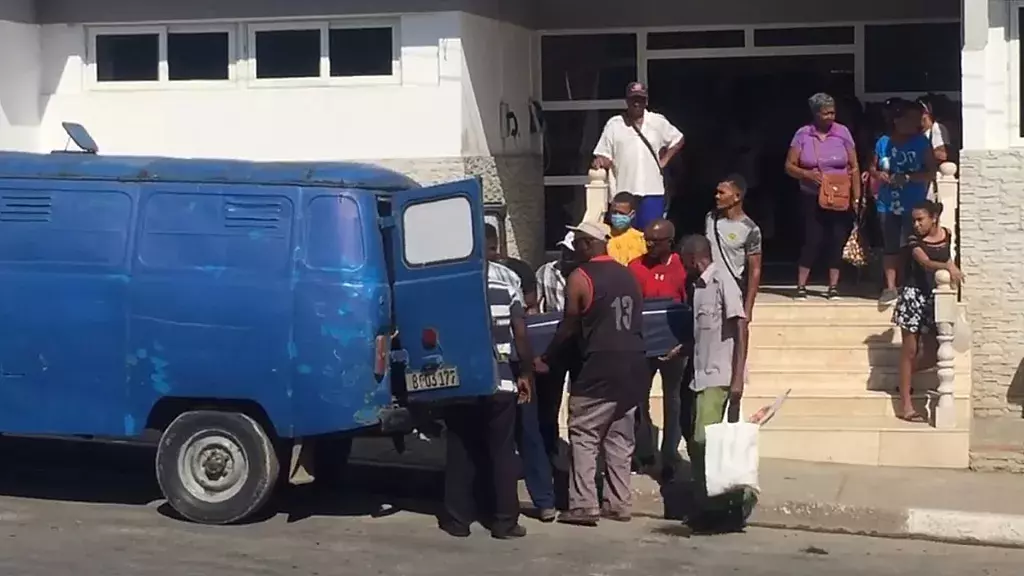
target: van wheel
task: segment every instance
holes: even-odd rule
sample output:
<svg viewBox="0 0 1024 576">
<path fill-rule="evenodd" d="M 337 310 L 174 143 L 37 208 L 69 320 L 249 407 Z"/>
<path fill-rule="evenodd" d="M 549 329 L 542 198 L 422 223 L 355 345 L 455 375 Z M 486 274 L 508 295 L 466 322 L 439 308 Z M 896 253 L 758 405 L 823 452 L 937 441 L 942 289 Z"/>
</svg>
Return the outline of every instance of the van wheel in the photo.
<svg viewBox="0 0 1024 576">
<path fill-rule="evenodd" d="M 193 411 L 181 414 L 163 432 L 156 456 L 156 474 L 161 491 L 173 509 L 189 520 L 205 524 L 226 524 L 238 522 L 258 512 L 269 500 L 279 475 L 279 461 L 273 444 L 265 430 L 254 420 L 245 414 L 214 411 Z"/>
</svg>

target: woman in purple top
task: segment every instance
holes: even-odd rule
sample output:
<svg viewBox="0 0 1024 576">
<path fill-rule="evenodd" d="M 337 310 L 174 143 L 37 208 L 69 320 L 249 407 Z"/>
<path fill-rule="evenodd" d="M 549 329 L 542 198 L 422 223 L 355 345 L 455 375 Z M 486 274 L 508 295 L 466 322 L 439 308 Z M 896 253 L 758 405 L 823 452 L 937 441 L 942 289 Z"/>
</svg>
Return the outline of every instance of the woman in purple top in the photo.
<svg viewBox="0 0 1024 576">
<path fill-rule="evenodd" d="M 808 100 L 814 117 L 813 122 L 800 128 L 792 139 L 785 166 L 786 173 L 800 182 L 800 207 L 804 222 L 804 239 L 798 263 L 797 299 L 807 299 L 806 286 L 812 265 L 823 252 L 829 271 L 827 298 L 838 299 L 838 286 L 843 247 L 852 228 L 850 213 L 822 209 L 817 202 L 823 173 L 832 174 L 847 173 L 852 176 L 851 209 L 855 208 L 860 195 L 860 174 L 854 140 L 847 127 L 835 121 L 835 100 L 827 94 L 817 93 Z"/>
</svg>

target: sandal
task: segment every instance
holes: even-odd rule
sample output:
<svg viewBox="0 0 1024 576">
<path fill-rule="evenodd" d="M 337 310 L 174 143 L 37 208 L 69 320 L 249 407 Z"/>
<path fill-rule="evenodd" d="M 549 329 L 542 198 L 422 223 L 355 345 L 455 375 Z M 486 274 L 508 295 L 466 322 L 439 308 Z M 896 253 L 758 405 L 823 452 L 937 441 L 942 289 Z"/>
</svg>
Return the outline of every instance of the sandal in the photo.
<svg viewBox="0 0 1024 576">
<path fill-rule="evenodd" d="M 912 410 L 896 417 L 907 422 L 918 423 L 927 423 L 927 419 L 922 415 L 915 410 Z"/>
</svg>

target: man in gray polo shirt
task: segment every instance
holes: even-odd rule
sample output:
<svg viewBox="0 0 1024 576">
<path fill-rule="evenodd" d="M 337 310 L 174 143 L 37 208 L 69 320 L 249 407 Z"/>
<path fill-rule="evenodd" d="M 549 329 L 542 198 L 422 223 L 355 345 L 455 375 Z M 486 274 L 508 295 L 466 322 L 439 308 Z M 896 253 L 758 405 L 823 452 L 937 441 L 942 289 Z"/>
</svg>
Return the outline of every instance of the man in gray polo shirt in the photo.
<svg viewBox="0 0 1024 576">
<path fill-rule="evenodd" d="M 715 195 L 716 209 L 706 215 L 705 224 L 705 234 L 712 248 L 712 260 L 724 267 L 726 272 L 734 278 L 743 296 L 745 312 L 748 320 L 752 319 L 753 307 L 761 279 L 762 251 L 762 236 L 760 228 L 744 211 L 743 202 L 748 187 L 742 176 L 734 174 L 727 177 L 718 184 Z"/>
<path fill-rule="evenodd" d="M 728 407 L 728 421 L 737 422 L 740 416 L 740 403 L 744 389 L 748 334 L 747 319 L 741 294 L 736 281 L 721 263 L 712 261 L 712 246 L 705 236 L 692 235 L 684 238 L 681 251 L 682 260 L 689 277 L 695 278 L 692 303 L 694 314 L 694 349 L 693 354 L 694 376 L 690 386 L 695 393 L 693 442 L 689 446 L 698 512 L 692 519 L 695 529 L 717 531 L 741 529 L 753 503 L 745 493 L 708 499 L 705 490 L 705 426 L 724 421 Z"/>
</svg>

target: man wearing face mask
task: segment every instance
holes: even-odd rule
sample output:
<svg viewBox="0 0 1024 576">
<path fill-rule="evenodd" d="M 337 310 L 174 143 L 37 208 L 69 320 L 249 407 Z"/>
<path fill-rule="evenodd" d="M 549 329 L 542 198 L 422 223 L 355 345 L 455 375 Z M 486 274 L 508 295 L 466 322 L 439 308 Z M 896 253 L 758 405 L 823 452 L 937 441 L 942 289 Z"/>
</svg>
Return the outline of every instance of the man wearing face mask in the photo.
<svg viewBox="0 0 1024 576">
<path fill-rule="evenodd" d="M 682 383 L 687 360 L 680 346 L 663 356 L 648 358 L 650 375 L 647 379 L 647 390 L 639 407 L 636 420 L 636 450 L 634 469 L 641 472 L 654 464 L 656 452 L 654 426 L 650 413 L 650 392 L 655 374 L 661 374 L 663 410 L 663 429 L 661 451 L 661 479 L 666 482 L 672 481 L 681 459 L 678 450 L 683 435 L 681 419 L 682 399 Z M 670 299 L 679 304 L 687 300 L 687 275 L 679 257 L 672 249 L 676 230 L 669 220 L 657 219 L 647 227 L 644 234 L 646 241 L 647 253 L 631 262 L 628 267 L 640 286 L 645 301 L 660 299 Z"/>
<path fill-rule="evenodd" d="M 628 192 L 620 192 L 612 199 L 608 220 L 611 227 L 611 237 L 607 244 L 608 255 L 624 266 L 646 253 L 647 248 L 643 233 L 633 226 L 636 210 L 636 197 Z"/>
</svg>

